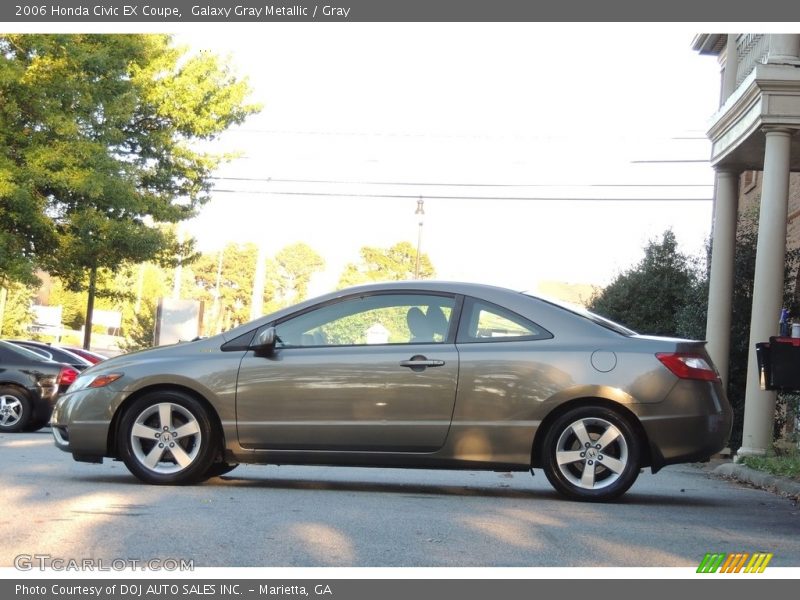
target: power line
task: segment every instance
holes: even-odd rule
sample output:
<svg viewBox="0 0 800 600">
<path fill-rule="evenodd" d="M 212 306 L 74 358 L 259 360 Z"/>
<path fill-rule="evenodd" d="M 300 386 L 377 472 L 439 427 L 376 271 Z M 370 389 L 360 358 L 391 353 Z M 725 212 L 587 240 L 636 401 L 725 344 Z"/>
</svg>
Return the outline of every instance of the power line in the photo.
<svg viewBox="0 0 800 600">
<path fill-rule="evenodd" d="M 470 133 L 449 133 L 370 131 L 338 131 L 304 130 L 258 129 L 243 127 L 231 130 L 232 133 L 282 135 L 311 135 L 331 137 L 337 136 L 348 137 L 394 137 L 417 138 L 500 139 L 512 138 L 519 139 L 544 140 L 568 140 L 572 138 L 568 135 L 554 134 L 539 135 L 532 133 L 484 133 L 480 132 Z M 666 135 L 638 138 L 642 141 L 685 140 L 695 140 L 708 142 L 709 138 L 701 134 L 696 136 L 688 135 Z M 619 135 L 614 139 L 630 139 L 632 135 Z M 690 129 L 687 134 L 693 133 Z"/>
<path fill-rule="evenodd" d="M 244 177 L 212 177 L 211 179 L 222 181 L 242 181 L 288 183 L 320 184 L 403 186 L 424 187 L 485 187 L 508 188 L 550 188 L 567 187 L 584 188 L 631 187 L 635 188 L 668 187 L 680 188 L 687 187 L 713 187 L 713 184 L 676 184 L 672 183 L 662 184 L 541 184 L 516 184 L 466 183 L 420 182 L 408 182 L 341 180 L 313 179 L 303 179 Z"/>
<path fill-rule="evenodd" d="M 711 202 L 713 198 L 589 198 L 559 197 L 473 196 L 456 196 L 423 194 L 424 199 L 461 200 L 521 201 L 552 201 L 575 202 Z M 419 199 L 420 194 L 381 194 L 359 193 L 310 192 L 259 190 L 245 190 L 219 189 L 215 188 L 211 191 L 218 193 L 295 196 L 367 198 Z"/>
<path fill-rule="evenodd" d="M 707 163 L 710 161 L 707 159 L 657 159 L 653 160 L 634 160 L 630 162 L 637 164 L 667 163 Z"/>
</svg>

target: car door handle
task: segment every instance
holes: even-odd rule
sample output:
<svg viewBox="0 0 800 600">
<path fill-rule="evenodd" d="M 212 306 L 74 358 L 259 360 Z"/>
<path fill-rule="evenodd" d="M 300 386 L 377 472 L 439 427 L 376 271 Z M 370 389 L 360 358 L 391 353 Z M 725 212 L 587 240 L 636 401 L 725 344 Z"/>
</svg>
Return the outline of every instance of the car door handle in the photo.
<svg viewBox="0 0 800 600">
<path fill-rule="evenodd" d="M 405 367 L 411 368 L 430 367 L 439 367 L 445 365 L 445 360 L 439 360 L 417 359 L 411 358 L 413 359 L 400 361 L 400 366 Z"/>
</svg>

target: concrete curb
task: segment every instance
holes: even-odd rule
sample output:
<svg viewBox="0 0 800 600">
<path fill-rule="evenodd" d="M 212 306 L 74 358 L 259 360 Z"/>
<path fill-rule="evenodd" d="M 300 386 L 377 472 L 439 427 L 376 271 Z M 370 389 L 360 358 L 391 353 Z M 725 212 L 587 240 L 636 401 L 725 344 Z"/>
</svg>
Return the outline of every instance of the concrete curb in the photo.
<svg viewBox="0 0 800 600">
<path fill-rule="evenodd" d="M 740 464 L 729 463 L 725 463 L 716 467 L 712 472 L 713 475 L 721 477 L 730 478 L 787 496 L 800 498 L 800 483 L 796 482 L 789 478 L 772 475 L 766 472 L 755 470 Z"/>
</svg>

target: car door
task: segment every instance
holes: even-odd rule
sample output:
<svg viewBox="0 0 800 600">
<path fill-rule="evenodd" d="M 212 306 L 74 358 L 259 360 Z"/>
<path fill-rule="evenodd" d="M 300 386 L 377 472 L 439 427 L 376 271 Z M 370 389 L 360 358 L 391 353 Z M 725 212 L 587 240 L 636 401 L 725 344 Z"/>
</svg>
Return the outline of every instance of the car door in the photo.
<svg viewBox="0 0 800 600">
<path fill-rule="evenodd" d="M 262 449 L 410 452 L 430 452 L 442 447 L 448 434 L 455 402 L 458 374 L 458 353 L 454 345 L 456 300 L 453 296 L 424 293 L 383 293 L 344 298 L 286 318 L 275 324 L 278 342 L 273 353 L 261 354 L 249 350 L 242 360 L 238 374 L 236 404 L 239 441 L 243 447 Z"/>
</svg>

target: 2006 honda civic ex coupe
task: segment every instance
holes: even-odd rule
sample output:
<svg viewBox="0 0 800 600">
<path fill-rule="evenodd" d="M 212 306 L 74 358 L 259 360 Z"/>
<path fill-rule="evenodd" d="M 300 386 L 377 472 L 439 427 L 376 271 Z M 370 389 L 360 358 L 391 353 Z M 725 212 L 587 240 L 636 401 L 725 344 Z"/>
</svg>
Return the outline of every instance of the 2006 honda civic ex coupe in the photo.
<svg viewBox="0 0 800 600">
<path fill-rule="evenodd" d="M 102 462 L 103 456 L 122 460 L 136 477 L 151 484 L 184 484 L 226 473 L 241 463 L 335 465 L 524 471 L 540 467 L 558 492 L 578 500 L 607 500 L 625 493 L 645 466 L 655 472 L 668 464 L 705 460 L 725 446 L 731 427 L 731 410 L 716 371 L 701 342 L 642 336 L 590 313 L 573 310 L 526 294 L 483 285 L 416 281 L 356 287 L 332 293 L 268 315 L 217 336 L 116 357 L 85 370 L 56 405 L 51 422 L 56 444 L 79 461 Z"/>
</svg>

